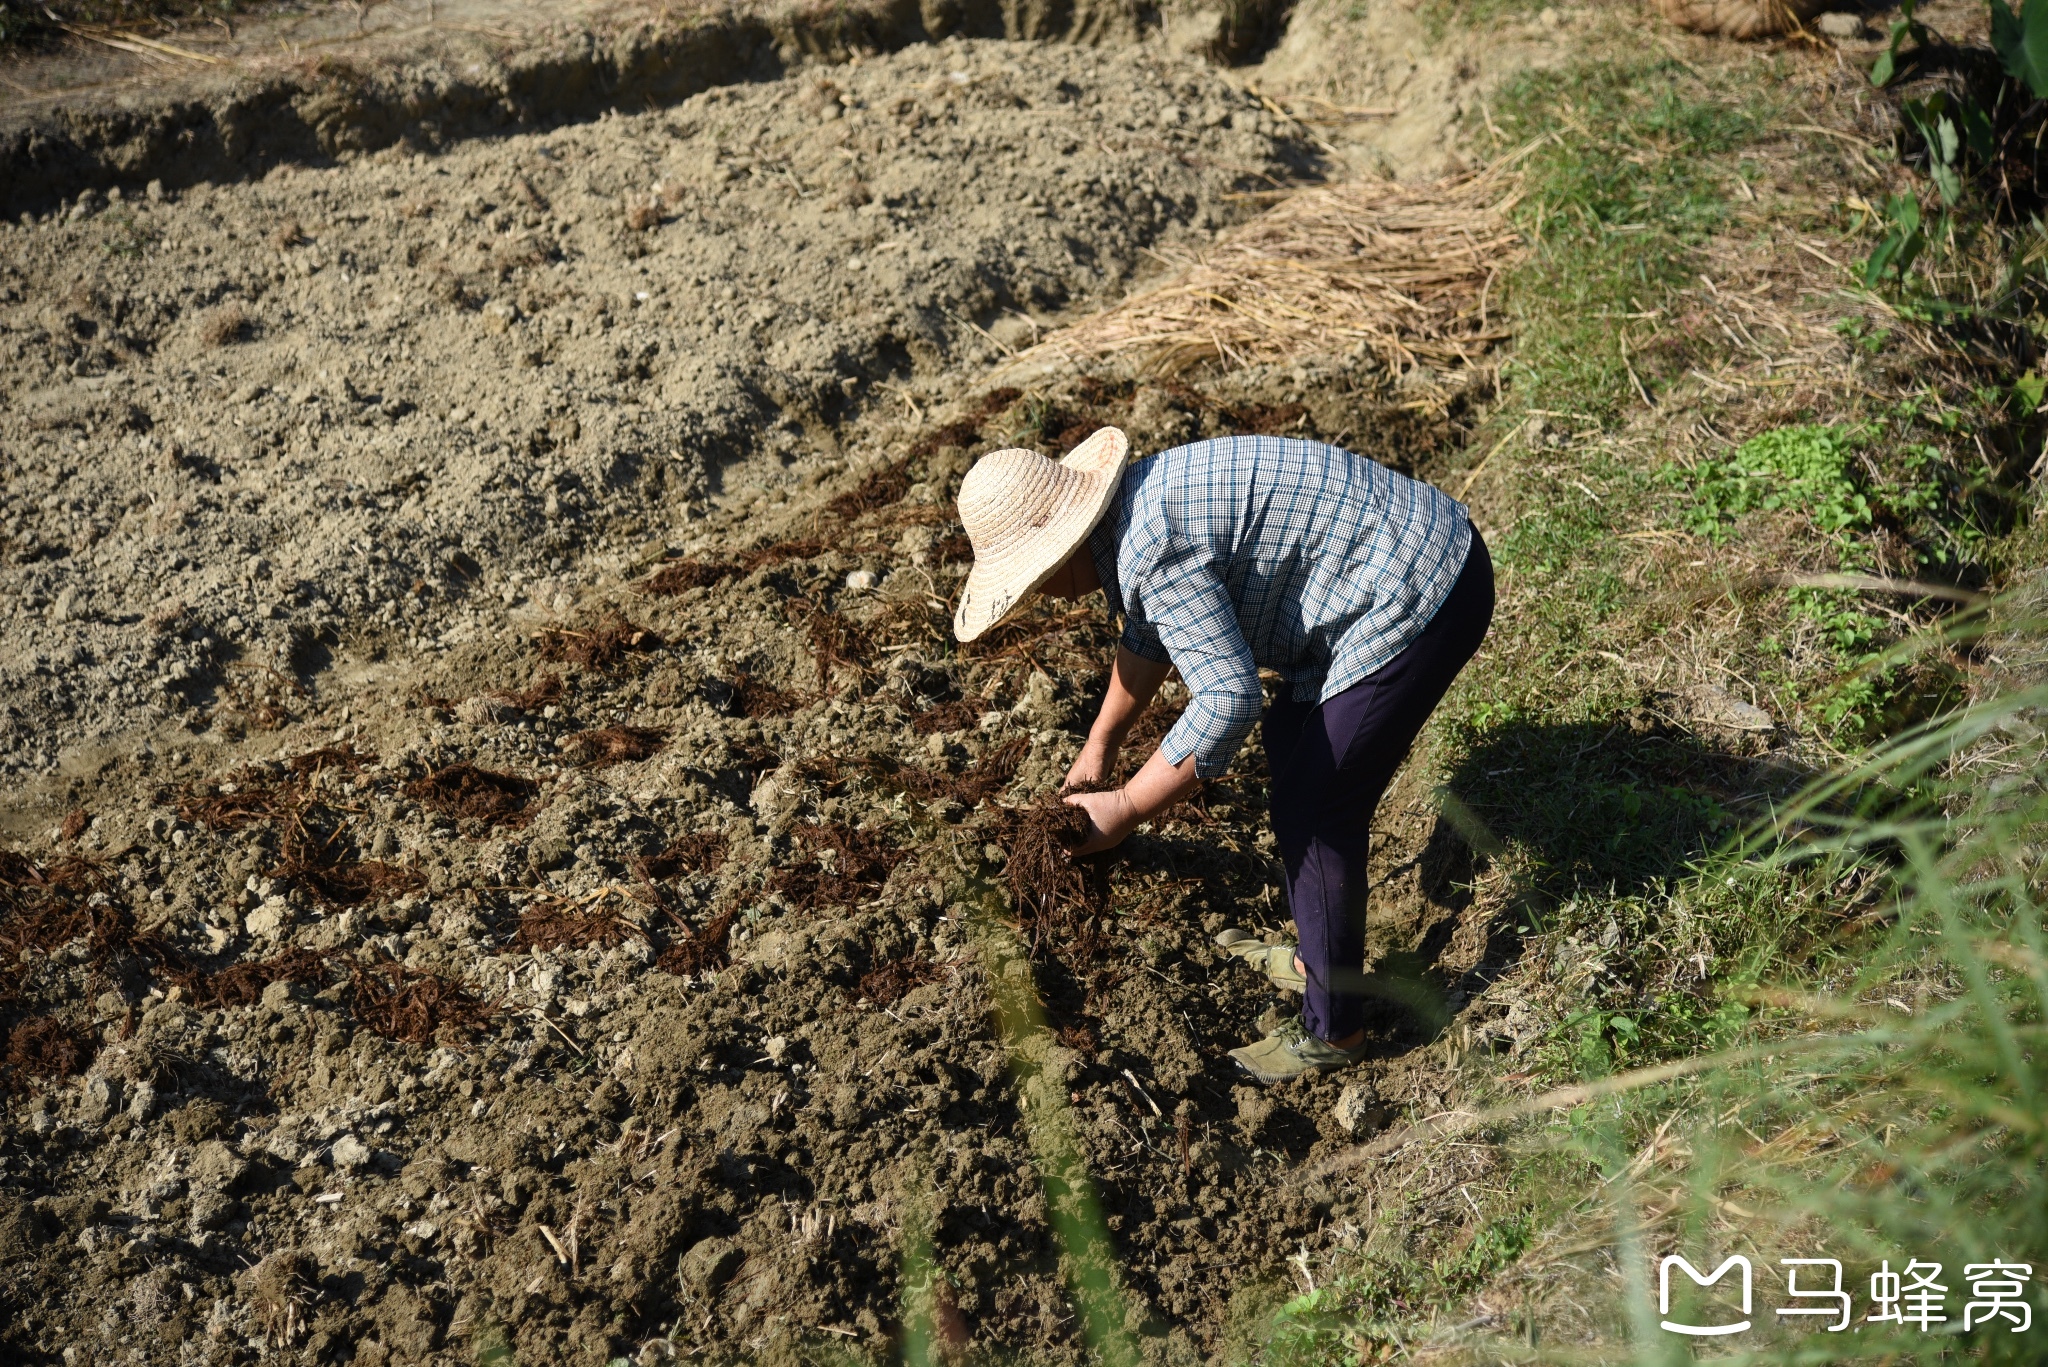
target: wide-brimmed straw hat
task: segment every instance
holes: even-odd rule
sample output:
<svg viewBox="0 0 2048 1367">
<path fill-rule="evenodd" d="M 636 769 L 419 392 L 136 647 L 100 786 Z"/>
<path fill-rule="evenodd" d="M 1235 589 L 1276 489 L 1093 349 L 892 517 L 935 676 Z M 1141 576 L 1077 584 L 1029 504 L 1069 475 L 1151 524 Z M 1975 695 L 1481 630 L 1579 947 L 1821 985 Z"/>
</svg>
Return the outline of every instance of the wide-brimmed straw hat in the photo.
<svg viewBox="0 0 2048 1367">
<path fill-rule="evenodd" d="M 1016 610 L 1070 557 L 1105 515 L 1119 487 L 1129 441 L 1121 430 L 1108 426 L 1097 431 L 1058 462 L 1026 449 L 1005 449 L 985 455 L 965 476 L 958 499 L 959 516 L 974 550 L 974 562 L 955 613 L 954 633 L 961 642 L 974 640 Z"/>
</svg>

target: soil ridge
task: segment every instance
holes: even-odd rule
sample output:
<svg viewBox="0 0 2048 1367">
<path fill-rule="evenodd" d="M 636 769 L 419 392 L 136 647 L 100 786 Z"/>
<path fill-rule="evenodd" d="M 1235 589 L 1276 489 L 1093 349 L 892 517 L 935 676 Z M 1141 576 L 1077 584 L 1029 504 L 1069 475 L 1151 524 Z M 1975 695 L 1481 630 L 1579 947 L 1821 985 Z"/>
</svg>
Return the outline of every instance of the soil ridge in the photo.
<svg viewBox="0 0 2048 1367">
<path fill-rule="evenodd" d="M 835 64 L 954 36 L 1124 45 L 1167 30 L 1173 47 L 1227 61 L 1243 58 L 1279 28 L 1288 0 L 1260 0 L 1225 11 L 1197 11 L 1169 25 L 1158 6 L 1138 0 L 867 0 L 850 6 L 732 6 L 675 19 L 557 25 L 492 44 L 471 33 L 435 33 L 406 58 L 373 45 L 285 65 L 190 77 L 144 95 L 95 93 L 0 113 L 0 214 L 41 213 L 84 192 L 143 191 L 152 180 L 167 189 L 259 178 L 278 165 L 321 165 L 406 142 L 416 150 L 439 150 L 457 141 L 585 122 L 612 112 L 671 106 L 714 87 L 778 79 L 807 64 Z"/>
</svg>

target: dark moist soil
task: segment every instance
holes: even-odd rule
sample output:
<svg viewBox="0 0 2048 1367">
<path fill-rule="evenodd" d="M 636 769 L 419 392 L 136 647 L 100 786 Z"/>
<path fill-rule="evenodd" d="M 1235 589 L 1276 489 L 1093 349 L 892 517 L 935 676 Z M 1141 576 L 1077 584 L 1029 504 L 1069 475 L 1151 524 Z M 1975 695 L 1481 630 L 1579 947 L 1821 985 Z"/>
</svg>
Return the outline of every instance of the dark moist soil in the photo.
<svg viewBox="0 0 2048 1367">
<path fill-rule="evenodd" d="M 731 120 L 802 117 L 909 147 L 1039 101 L 1029 155 L 1087 171 L 1058 203 L 1046 187 L 842 186 L 800 212 L 845 227 L 886 196 L 978 233 L 983 202 L 1045 207 L 985 269 L 1017 298 L 1073 298 L 1076 240 L 1106 261 L 1265 182 L 1224 168 L 1278 155 L 1270 121 L 1213 74 L 1105 56 L 959 45 L 697 109 L 686 132 L 569 130 L 547 157 L 516 139 L 426 165 L 377 162 L 376 229 L 428 252 L 459 223 L 503 258 L 453 263 L 430 311 L 443 355 L 488 336 L 510 347 L 435 383 L 391 341 L 392 375 L 238 370 L 296 317 L 268 290 L 245 341 L 208 342 L 134 298 L 47 299 L 50 374 L 151 366 L 149 347 L 219 366 L 252 428 L 202 435 L 200 393 L 36 399 L 42 431 L 138 454 L 162 563 L 85 550 L 145 532 L 60 523 L 40 454 L 7 571 L 38 614 L 0 662 L 23 688 L 5 722 L 14 834 L 1 850 L 0 1356 L 178 1363 L 472 1364 L 502 1345 L 522 1362 L 890 1360 L 899 1344 L 906 1225 L 931 1229 L 942 1330 L 975 1353 L 1057 1363 L 1084 1359 L 1018 1095 L 1034 1079 L 1068 1098 L 1149 1359 L 1192 1363 L 1230 1354 L 1239 1325 L 1292 1286 L 1288 1258 L 1326 1252 L 1375 1220 L 1369 1176 L 1302 1178 L 1361 1133 L 1356 1117 L 1445 1100 L 1440 1061 L 1391 1021 L 1362 1069 L 1260 1093 L 1224 1057 L 1281 1001 L 1210 942 L 1223 926 L 1283 932 L 1257 745 L 1195 803 L 1100 861 L 1070 861 L 1075 815 L 1054 798 L 1102 687 L 1116 634 L 1099 603 L 1040 603 L 966 650 L 948 632 L 967 556 L 951 500 L 974 457 L 1008 443 L 1058 450 L 1113 422 L 1142 450 L 1245 428 L 1348 441 L 1412 470 L 1456 448 L 1484 374 L 1435 377 L 1445 403 L 1423 404 L 1357 359 L 1156 383 L 1108 379 L 989 391 L 953 317 L 936 306 L 892 342 L 946 393 L 847 411 L 836 358 L 881 347 L 868 322 L 655 368 L 633 296 L 645 247 L 670 279 L 718 275 L 683 228 L 619 226 L 616 197 L 649 173 L 634 152 L 588 167 L 564 150 L 690 148 L 705 200 L 766 222 L 785 169 Z M 1462 1007 L 1495 962 L 1486 927 L 1461 920 L 1462 855 L 1398 788 L 1376 830 L 1374 945 L 1417 953 Z M 358 297 L 352 199 L 285 179 L 206 195 L 263 275 L 335 327 L 390 291 Z M 859 282 L 835 247 L 760 288 L 808 293 L 846 318 L 930 284 L 935 256 L 868 238 Z M 546 292 L 598 265 L 507 248 L 545 229 L 618 276 L 602 307 Z M 1051 1034 L 1008 1039 L 995 1021 L 995 977 L 1036 993 Z M 295 198 L 322 205 L 320 270 L 270 235 Z M 130 737 L 75 773 L 43 773 L 56 735 Z M 723 385 L 731 410 L 669 423 L 661 386 Z M 520 410 L 521 375 L 575 369 L 593 389 Z M 164 261 L 191 270 L 219 227 L 173 216 Z M 383 473 L 330 487 L 310 472 L 330 439 Z M 285 588 L 275 530 L 321 523 Z M 163 578 L 165 602 L 129 611 L 118 586 Z M 710 468 L 677 456 L 708 431 L 731 459 Z M 785 418 L 743 374 L 790 383 Z M 628 463 L 600 458 L 619 433 L 638 442 Z M 108 728 L 152 716 L 146 741 Z M 431 465 L 454 431 L 462 462 Z M 430 402 L 433 432 L 401 427 Z"/>
</svg>

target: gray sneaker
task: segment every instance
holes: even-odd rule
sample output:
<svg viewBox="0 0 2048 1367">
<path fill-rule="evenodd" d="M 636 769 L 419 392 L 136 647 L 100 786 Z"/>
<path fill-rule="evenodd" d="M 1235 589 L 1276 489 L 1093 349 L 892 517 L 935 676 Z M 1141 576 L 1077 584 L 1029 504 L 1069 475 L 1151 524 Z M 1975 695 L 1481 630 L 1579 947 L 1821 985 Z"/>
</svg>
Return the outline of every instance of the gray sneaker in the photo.
<svg viewBox="0 0 2048 1367">
<path fill-rule="evenodd" d="M 1282 1023 L 1281 1028 L 1259 1042 L 1229 1051 L 1229 1055 L 1261 1085 L 1271 1085 L 1310 1073 L 1332 1072 L 1358 1063 L 1367 1055 L 1367 1041 L 1352 1049 L 1342 1049 L 1322 1041 L 1309 1032 L 1301 1018 L 1296 1016 Z"/>
<path fill-rule="evenodd" d="M 1297 947 L 1294 943 L 1270 946 L 1241 929 L 1231 928 L 1215 934 L 1214 943 L 1230 955 L 1265 973 L 1276 989 L 1299 994 L 1305 992 L 1306 978 L 1295 967 Z"/>
</svg>

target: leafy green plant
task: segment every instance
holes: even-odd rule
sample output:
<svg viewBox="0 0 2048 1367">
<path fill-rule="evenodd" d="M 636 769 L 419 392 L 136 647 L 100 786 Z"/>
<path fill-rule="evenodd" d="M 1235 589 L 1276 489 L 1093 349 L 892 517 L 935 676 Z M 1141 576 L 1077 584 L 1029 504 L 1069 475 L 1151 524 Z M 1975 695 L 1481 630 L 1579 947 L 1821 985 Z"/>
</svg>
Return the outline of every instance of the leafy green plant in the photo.
<svg viewBox="0 0 2048 1367">
<path fill-rule="evenodd" d="M 1805 512 L 1820 531 L 1833 534 L 1870 526 L 1873 507 L 1850 474 L 1850 462 L 1858 445 L 1870 437 L 1865 429 L 1841 425 L 1802 424 L 1775 429 L 1752 437 L 1721 461 L 1706 463 L 1690 473 L 1693 502 L 1686 515 L 1689 529 L 1719 541 L 1726 538 L 1732 518 L 1760 509 L 1791 509 Z"/>
<path fill-rule="evenodd" d="M 1910 41 L 1915 49 L 1927 47 L 1933 40 L 1932 32 L 1915 18 L 1916 0 L 1901 0 L 1899 18 L 1892 23 L 1887 47 L 1878 57 L 1871 71 L 1871 82 L 1880 87 L 1890 84 L 1902 70 L 1902 59 L 1911 57 L 1911 50 L 1903 46 Z"/>
</svg>

